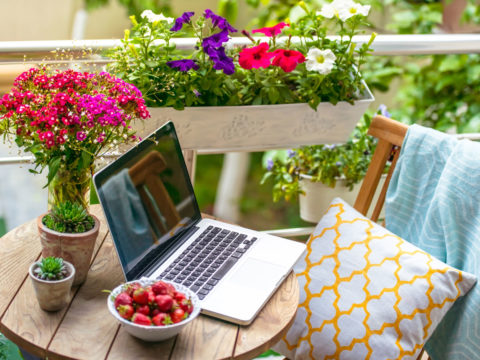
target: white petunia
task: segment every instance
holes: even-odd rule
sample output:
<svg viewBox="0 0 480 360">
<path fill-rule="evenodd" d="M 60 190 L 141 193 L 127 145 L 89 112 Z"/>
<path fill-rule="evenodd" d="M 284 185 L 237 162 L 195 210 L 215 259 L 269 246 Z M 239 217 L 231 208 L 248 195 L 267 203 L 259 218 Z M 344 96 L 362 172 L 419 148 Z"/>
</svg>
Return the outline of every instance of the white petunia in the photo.
<svg viewBox="0 0 480 360">
<path fill-rule="evenodd" d="M 333 68 L 336 58 L 335 54 L 329 49 L 323 50 L 316 48 L 311 48 L 308 52 L 306 58 L 306 67 L 308 71 L 316 71 L 323 75 L 329 74 Z"/>
<path fill-rule="evenodd" d="M 170 24 L 174 22 L 174 18 L 170 17 L 166 17 L 161 13 L 157 15 L 150 10 L 144 10 L 141 15 L 142 18 L 147 18 L 149 22 L 155 22 L 164 21 Z"/>
<path fill-rule="evenodd" d="M 340 20 L 344 22 L 349 18 L 356 15 L 360 15 L 367 16 L 370 9 L 370 5 L 362 5 L 357 3 L 352 0 L 334 0 L 332 3 L 323 5 L 321 11 L 317 12 L 317 15 L 323 16 L 325 18 L 331 18 L 336 15 Z"/>
<path fill-rule="evenodd" d="M 336 11 L 333 5 L 331 4 L 324 4 L 321 9 L 321 11 L 318 11 L 316 14 L 321 16 L 325 18 L 329 18 L 329 19 L 335 16 L 336 15 Z"/>
<path fill-rule="evenodd" d="M 341 21 L 345 21 L 351 17 L 358 15 L 367 16 L 369 12 L 370 8 L 370 5 L 363 5 L 356 3 L 355 2 L 351 0 L 346 0 L 341 6 L 337 8 L 338 13 L 338 17 L 339 17 Z"/>
</svg>

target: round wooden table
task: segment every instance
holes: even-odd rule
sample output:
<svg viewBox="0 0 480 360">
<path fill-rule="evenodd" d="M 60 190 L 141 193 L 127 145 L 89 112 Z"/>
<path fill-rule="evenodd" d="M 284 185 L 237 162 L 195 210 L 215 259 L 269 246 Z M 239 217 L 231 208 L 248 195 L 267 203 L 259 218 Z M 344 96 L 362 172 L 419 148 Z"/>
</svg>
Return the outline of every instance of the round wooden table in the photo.
<svg viewBox="0 0 480 360">
<path fill-rule="evenodd" d="M 200 359 L 204 360 L 229 358 L 240 359 L 250 359 L 267 350 L 284 335 L 293 321 L 297 307 L 299 295 L 299 286 L 293 272 L 273 296 L 250 326 L 239 326 L 202 315 L 190 324 L 175 338 L 156 343 L 147 343 L 130 336 L 109 313 L 106 303 L 108 294 L 101 291 L 112 289 L 124 280 L 115 249 L 104 220 L 103 212 L 97 204 L 90 210 L 102 220 L 102 224 L 87 279 L 83 285 L 72 289 L 72 300 L 67 308 L 55 313 L 45 312 L 39 308 L 28 273 L 28 266 L 40 257 L 41 247 L 35 219 L 11 231 L 0 239 L 0 332 L 25 350 L 42 358 L 57 359 Z"/>
</svg>

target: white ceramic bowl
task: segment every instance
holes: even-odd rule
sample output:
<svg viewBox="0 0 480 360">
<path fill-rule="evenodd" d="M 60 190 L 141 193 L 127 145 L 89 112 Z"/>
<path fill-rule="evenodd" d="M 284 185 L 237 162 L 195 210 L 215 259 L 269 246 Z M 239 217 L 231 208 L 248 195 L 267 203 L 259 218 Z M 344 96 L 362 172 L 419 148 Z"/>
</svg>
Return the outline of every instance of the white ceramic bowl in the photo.
<svg viewBox="0 0 480 360">
<path fill-rule="evenodd" d="M 178 323 L 162 326 L 151 326 L 139 325 L 125 319 L 120 316 L 114 306 L 114 298 L 121 292 L 124 285 L 130 283 L 130 282 L 117 286 L 108 297 L 107 303 L 111 314 L 118 320 L 128 333 L 135 337 L 139 338 L 146 341 L 161 341 L 176 336 L 184 327 L 198 316 L 200 312 L 200 301 L 197 295 L 188 288 L 180 284 L 164 281 L 172 284 L 176 290 L 184 293 L 186 297 L 191 299 L 193 306 L 193 310 L 188 318 Z M 140 279 L 132 282 L 138 282 L 143 286 L 147 286 L 152 284 L 159 280 Z"/>
</svg>

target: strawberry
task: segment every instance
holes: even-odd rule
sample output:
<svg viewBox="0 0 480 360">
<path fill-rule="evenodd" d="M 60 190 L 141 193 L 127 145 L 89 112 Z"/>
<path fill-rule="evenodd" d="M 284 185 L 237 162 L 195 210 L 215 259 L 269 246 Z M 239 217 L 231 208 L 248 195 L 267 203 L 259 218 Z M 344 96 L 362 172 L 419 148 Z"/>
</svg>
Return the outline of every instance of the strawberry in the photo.
<svg viewBox="0 0 480 360">
<path fill-rule="evenodd" d="M 152 291 L 157 295 L 163 295 L 167 294 L 168 287 L 167 286 L 168 284 L 162 281 L 158 281 L 152 285 Z"/>
<path fill-rule="evenodd" d="M 150 289 L 149 291 L 148 289 L 148 304 L 151 305 L 156 305 L 155 298 L 156 294 Z"/>
<path fill-rule="evenodd" d="M 140 287 L 135 290 L 132 297 L 134 302 L 141 305 L 145 305 L 148 304 L 148 293 L 144 288 Z"/>
<path fill-rule="evenodd" d="M 136 312 L 141 313 L 148 316 L 149 314 L 150 316 L 150 309 L 148 305 L 142 305 L 137 308 Z"/>
<path fill-rule="evenodd" d="M 116 296 L 114 302 L 114 306 L 117 310 L 120 305 L 132 305 L 132 299 L 128 294 L 127 292 L 122 292 Z"/>
<path fill-rule="evenodd" d="M 175 295 L 176 291 L 175 287 L 171 284 L 170 283 L 166 283 L 167 291 L 167 295 L 169 295 L 173 298 Z"/>
<path fill-rule="evenodd" d="M 161 311 L 157 308 L 154 308 L 156 309 L 151 310 L 151 314 L 150 314 L 152 318 L 159 314 L 160 312 Z"/>
<path fill-rule="evenodd" d="M 153 317 L 152 320 L 153 324 L 159 326 L 161 326 L 171 324 L 173 323 L 170 316 L 166 313 L 162 313 L 162 312 Z"/>
<path fill-rule="evenodd" d="M 138 312 L 136 312 L 133 316 L 131 320 L 134 323 L 140 325 L 148 325 L 146 326 L 152 325 L 152 322 L 149 316 L 143 314 Z"/>
<path fill-rule="evenodd" d="M 181 309 L 185 311 L 186 313 L 191 314 L 193 310 L 193 305 L 190 299 L 188 299 L 184 298 L 179 304 Z"/>
<path fill-rule="evenodd" d="M 132 305 L 119 305 L 117 308 L 117 310 L 120 316 L 125 319 L 130 320 L 134 313 L 134 309 Z"/>
<path fill-rule="evenodd" d="M 179 304 L 176 300 L 173 300 L 172 306 L 170 311 L 173 311 L 181 306 Z"/>
<path fill-rule="evenodd" d="M 184 293 L 180 292 L 177 291 L 175 294 L 174 299 L 179 303 L 184 299 L 186 299 L 186 295 Z"/>
<path fill-rule="evenodd" d="M 173 303 L 173 299 L 171 296 L 167 295 L 157 295 L 155 298 L 158 308 L 160 311 L 167 312 L 171 310 Z"/>
<path fill-rule="evenodd" d="M 173 323 L 177 323 L 182 321 L 183 320 L 188 317 L 188 313 L 184 313 L 186 312 L 180 308 L 178 308 L 174 310 L 170 315 Z"/>
<path fill-rule="evenodd" d="M 124 291 L 128 293 L 130 297 L 133 297 L 133 294 L 135 290 L 141 287 L 141 284 L 137 282 L 133 283 L 127 284 Z"/>
</svg>

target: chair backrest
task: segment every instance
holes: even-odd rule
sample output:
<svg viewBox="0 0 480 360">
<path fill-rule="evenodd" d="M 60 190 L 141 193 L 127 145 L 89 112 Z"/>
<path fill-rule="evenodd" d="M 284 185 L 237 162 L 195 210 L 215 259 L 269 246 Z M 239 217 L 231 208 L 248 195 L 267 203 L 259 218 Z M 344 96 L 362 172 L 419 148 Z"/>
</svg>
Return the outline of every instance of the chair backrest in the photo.
<svg viewBox="0 0 480 360">
<path fill-rule="evenodd" d="M 355 209 L 366 216 L 370 208 L 378 185 L 388 160 L 392 161 L 388 174 L 374 208 L 371 218 L 373 221 L 377 221 L 385 201 L 386 194 L 400 151 L 402 144 L 408 129 L 407 125 L 398 122 L 380 115 L 376 115 L 373 119 L 368 131 L 368 134 L 378 138 L 378 143 L 357 198 L 354 205 Z M 430 359 L 426 353 L 422 350 L 417 359 Z"/>
<path fill-rule="evenodd" d="M 373 119 L 369 128 L 368 134 L 378 138 L 378 143 L 365 177 L 354 205 L 355 209 L 366 216 L 369 210 L 382 174 L 388 160 L 392 158 L 390 169 L 374 208 L 371 218 L 373 221 L 377 221 L 384 203 L 387 189 L 400 152 L 400 149 L 408 129 L 407 125 L 401 123 L 377 114 Z"/>
</svg>

